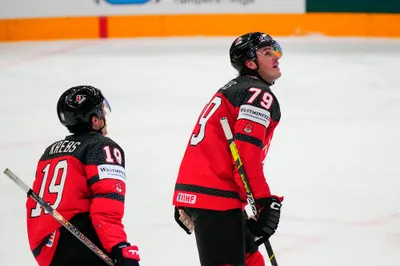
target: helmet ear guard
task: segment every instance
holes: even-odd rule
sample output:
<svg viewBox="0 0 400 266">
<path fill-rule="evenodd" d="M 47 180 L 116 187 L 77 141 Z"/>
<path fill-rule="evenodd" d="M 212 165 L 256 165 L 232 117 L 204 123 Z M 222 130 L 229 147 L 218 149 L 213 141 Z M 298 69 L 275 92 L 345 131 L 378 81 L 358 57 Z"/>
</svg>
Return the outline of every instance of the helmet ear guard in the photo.
<svg viewBox="0 0 400 266">
<path fill-rule="evenodd" d="M 256 59 L 256 50 L 258 50 L 254 47 L 250 47 L 249 51 L 246 53 L 247 57 L 247 60 L 252 60 Z"/>
</svg>

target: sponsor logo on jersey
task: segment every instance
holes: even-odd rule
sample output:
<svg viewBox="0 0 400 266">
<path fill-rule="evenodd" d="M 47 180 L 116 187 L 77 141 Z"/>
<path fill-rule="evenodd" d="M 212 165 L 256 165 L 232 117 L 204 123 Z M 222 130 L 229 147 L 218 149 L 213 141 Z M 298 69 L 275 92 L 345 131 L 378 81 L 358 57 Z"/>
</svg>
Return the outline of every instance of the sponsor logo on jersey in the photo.
<svg viewBox="0 0 400 266">
<path fill-rule="evenodd" d="M 116 190 L 121 193 L 123 190 L 123 188 L 121 184 L 119 183 L 117 183 L 116 186 Z"/>
<path fill-rule="evenodd" d="M 117 165 L 105 164 L 101 164 L 103 165 L 98 165 L 98 172 L 99 178 L 100 180 L 105 179 L 114 179 L 119 180 L 125 182 L 126 178 L 126 176 L 125 169 L 121 166 Z"/>
<path fill-rule="evenodd" d="M 190 204 L 194 204 L 196 201 L 196 195 L 184 193 L 178 193 L 177 198 L 176 197 L 177 202 L 187 203 Z"/>
<path fill-rule="evenodd" d="M 249 123 L 247 124 L 246 124 L 243 130 L 245 131 L 243 132 L 250 134 L 252 132 L 253 126 Z"/>
<path fill-rule="evenodd" d="M 240 106 L 239 114 L 237 119 L 243 119 L 255 122 L 260 124 L 266 127 L 268 127 L 268 126 L 270 122 L 270 113 L 268 110 L 250 105 L 244 105 Z"/>
</svg>

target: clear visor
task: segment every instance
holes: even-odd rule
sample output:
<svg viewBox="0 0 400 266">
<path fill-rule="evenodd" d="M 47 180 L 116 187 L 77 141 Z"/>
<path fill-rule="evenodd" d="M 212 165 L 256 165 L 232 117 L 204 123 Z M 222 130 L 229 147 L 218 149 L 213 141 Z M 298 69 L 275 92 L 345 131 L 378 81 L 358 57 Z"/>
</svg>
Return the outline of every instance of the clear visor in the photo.
<svg viewBox="0 0 400 266">
<path fill-rule="evenodd" d="M 283 51 L 281 47 L 277 41 L 273 40 L 273 41 L 269 43 L 265 43 L 264 45 L 261 45 L 257 48 L 260 49 L 264 47 L 268 47 L 267 46 L 272 48 L 273 51 L 272 52 L 279 57 L 282 57 L 283 53 Z"/>
<path fill-rule="evenodd" d="M 103 101 L 102 109 L 104 116 L 108 116 L 111 112 L 111 107 L 107 99 L 105 98 Z"/>
<path fill-rule="evenodd" d="M 274 41 L 274 44 L 272 46 L 273 49 L 275 54 L 280 57 L 283 55 L 283 51 L 281 47 L 277 41 Z"/>
</svg>

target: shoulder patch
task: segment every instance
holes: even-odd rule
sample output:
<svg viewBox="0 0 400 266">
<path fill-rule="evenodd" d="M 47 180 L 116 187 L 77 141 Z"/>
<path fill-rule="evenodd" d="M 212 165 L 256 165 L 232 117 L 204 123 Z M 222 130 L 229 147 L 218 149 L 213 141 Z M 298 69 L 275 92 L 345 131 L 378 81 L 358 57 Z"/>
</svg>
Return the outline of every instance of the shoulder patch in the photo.
<svg viewBox="0 0 400 266">
<path fill-rule="evenodd" d="M 244 119 L 258 123 L 266 127 L 268 127 L 268 126 L 270 122 L 270 113 L 268 110 L 251 105 L 241 105 L 239 111 L 238 115 L 237 120 L 242 119 Z"/>
<path fill-rule="evenodd" d="M 119 180 L 125 182 L 126 178 L 126 175 L 125 170 L 122 166 L 109 164 L 107 164 L 97 165 L 99 178 L 101 180 L 106 178 Z"/>
</svg>

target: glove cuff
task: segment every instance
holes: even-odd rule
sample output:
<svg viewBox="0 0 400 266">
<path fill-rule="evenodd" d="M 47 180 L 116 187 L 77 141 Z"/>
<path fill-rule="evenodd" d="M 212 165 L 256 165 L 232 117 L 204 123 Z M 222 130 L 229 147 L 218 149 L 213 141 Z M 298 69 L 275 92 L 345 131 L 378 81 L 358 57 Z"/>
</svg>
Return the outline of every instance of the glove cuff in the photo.
<svg viewBox="0 0 400 266">
<path fill-rule="evenodd" d="M 255 199 L 256 204 L 260 206 L 264 207 L 268 206 L 273 202 L 281 203 L 283 201 L 283 197 L 280 197 L 272 195 L 271 197 L 267 197 L 263 198 Z"/>
<path fill-rule="evenodd" d="M 124 259 L 128 259 L 133 260 L 140 261 L 138 246 L 131 246 L 131 244 L 127 242 L 122 242 L 113 247 L 112 252 L 112 256 L 115 261 L 117 261 L 122 258 Z"/>
<path fill-rule="evenodd" d="M 122 250 L 123 249 L 127 247 L 131 246 L 131 244 L 127 242 L 120 242 L 112 248 L 111 254 L 114 260 L 115 259 L 123 257 Z"/>
</svg>

